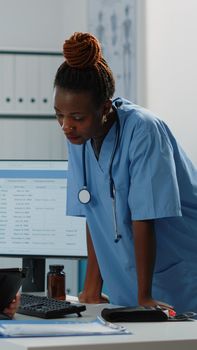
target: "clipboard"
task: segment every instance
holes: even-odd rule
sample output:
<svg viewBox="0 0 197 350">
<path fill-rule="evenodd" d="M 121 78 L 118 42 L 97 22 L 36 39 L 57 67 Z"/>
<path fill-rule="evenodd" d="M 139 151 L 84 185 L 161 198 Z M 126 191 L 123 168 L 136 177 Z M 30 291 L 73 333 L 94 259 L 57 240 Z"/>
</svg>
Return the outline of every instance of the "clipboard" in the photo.
<svg viewBox="0 0 197 350">
<path fill-rule="evenodd" d="M 12 301 L 15 297 L 18 291 L 22 285 L 24 278 L 25 280 L 26 274 L 26 269 L 24 268 L 1 268 L 0 271 L 0 312 L 3 312 L 4 308 L 8 306 Z"/>
</svg>

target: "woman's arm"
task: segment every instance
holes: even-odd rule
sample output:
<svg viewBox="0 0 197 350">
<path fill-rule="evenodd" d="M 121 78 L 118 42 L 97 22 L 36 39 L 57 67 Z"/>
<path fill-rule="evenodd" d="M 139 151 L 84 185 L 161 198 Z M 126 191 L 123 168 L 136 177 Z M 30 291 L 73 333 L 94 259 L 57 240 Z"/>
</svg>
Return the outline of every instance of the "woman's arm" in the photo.
<svg viewBox="0 0 197 350">
<path fill-rule="evenodd" d="M 155 300 L 152 296 L 152 281 L 155 262 L 156 254 L 156 240 L 154 230 L 154 226 L 153 221 L 149 220 L 143 221 L 134 221 L 132 222 L 134 242 L 135 255 L 136 261 L 136 265 L 138 284 L 138 304 L 146 306 L 158 306 L 168 308 L 172 308 L 172 306 L 160 301 Z"/>
<path fill-rule="evenodd" d="M 79 295 L 79 301 L 85 303 L 103 303 L 108 302 L 108 298 L 105 296 L 101 294 L 102 290 L 103 282 L 99 267 L 94 248 L 92 240 L 90 234 L 89 229 L 87 224 L 87 247 L 88 257 L 86 275 L 84 287 L 84 289 Z"/>
</svg>

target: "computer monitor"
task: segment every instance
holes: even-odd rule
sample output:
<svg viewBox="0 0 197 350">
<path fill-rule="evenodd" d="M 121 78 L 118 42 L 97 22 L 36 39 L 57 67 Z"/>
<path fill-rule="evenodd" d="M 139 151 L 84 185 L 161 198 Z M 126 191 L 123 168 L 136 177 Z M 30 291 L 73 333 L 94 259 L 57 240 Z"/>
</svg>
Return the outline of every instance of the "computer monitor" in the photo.
<svg viewBox="0 0 197 350">
<path fill-rule="evenodd" d="M 86 218 L 66 216 L 66 201 L 68 161 L 62 160 L 0 160 L 0 257 L 23 257 L 23 267 L 28 267 L 30 271 L 29 277 L 23 285 L 24 291 L 37 291 L 44 290 L 45 272 L 45 258 L 83 258 L 87 257 L 85 219 Z"/>
</svg>

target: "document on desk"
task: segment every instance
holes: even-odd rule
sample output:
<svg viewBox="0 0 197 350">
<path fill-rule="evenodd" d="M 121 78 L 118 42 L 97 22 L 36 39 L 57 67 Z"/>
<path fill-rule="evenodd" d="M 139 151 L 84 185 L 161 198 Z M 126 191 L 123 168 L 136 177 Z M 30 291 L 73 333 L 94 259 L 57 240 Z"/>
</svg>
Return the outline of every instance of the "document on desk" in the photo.
<svg viewBox="0 0 197 350">
<path fill-rule="evenodd" d="M 49 320 L 33 320 L 21 321 L 15 320 L 3 321 L 5 320 L 0 321 L 0 337 L 39 337 L 62 336 L 75 336 L 100 335 L 109 335 L 132 334 L 126 328 L 120 325 L 107 322 L 98 316 L 95 320 L 89 321 L 69 321 L 65 320 L 61 321 Z"/>
</svg>

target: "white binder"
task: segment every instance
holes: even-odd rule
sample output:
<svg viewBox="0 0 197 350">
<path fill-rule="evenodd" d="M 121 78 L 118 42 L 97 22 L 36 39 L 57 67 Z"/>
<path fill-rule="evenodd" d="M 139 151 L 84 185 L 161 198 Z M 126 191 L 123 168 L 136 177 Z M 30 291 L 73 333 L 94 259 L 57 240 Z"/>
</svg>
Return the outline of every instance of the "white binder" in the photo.
<svg viewBox="0 0 197 350">
<path fill-rule="evenodd" d="M 27 109 L 27 94 L 26 96 L 27 88 L 27 73 L 26 75 L 27 69 L 27 55 L 17 55 L 15 56 L 16 64 L 15 85 L 15 100 L 16 112 L 25 112 Z"/>
<path fill-rule="evenodd" d="M 15 112 L 15 91 L 14 87 L 15 71 L 15 57 L 14 55 L 6 54 L 2 54 L 1 57 L 1 67 L 0 86 L 1 84 L 0 92 L 1 96 L 0 97 L 1 102 L 0 107 L 0 113 L 11 114 Z"/>
<path fill-rule="evenodd" d="M 39 79 L 38 81 L 39 75 L 39 67 L 38 62 L 39 64 L 38 57 L 40 56 L 34 55 L 28 55 L 26 59 L 26 74 L 27 84 L 26 89 L 27 109 L 27 114 L 39 114 L 40 108 L 40 102 Z"/>
<path fill-rule="evenodd" d="M 40 56 L 39 58 L 40 74 L 39 78 L 40 92 L 40 98 L 41 104 L 40 106 L 42 114 L 44 112 L 48 114 L 52 114 L 53 113 L 52 106 L 52 102 L 53 82 L 51 72 L 51 57 L 49 56 Z"/>
</svg>

